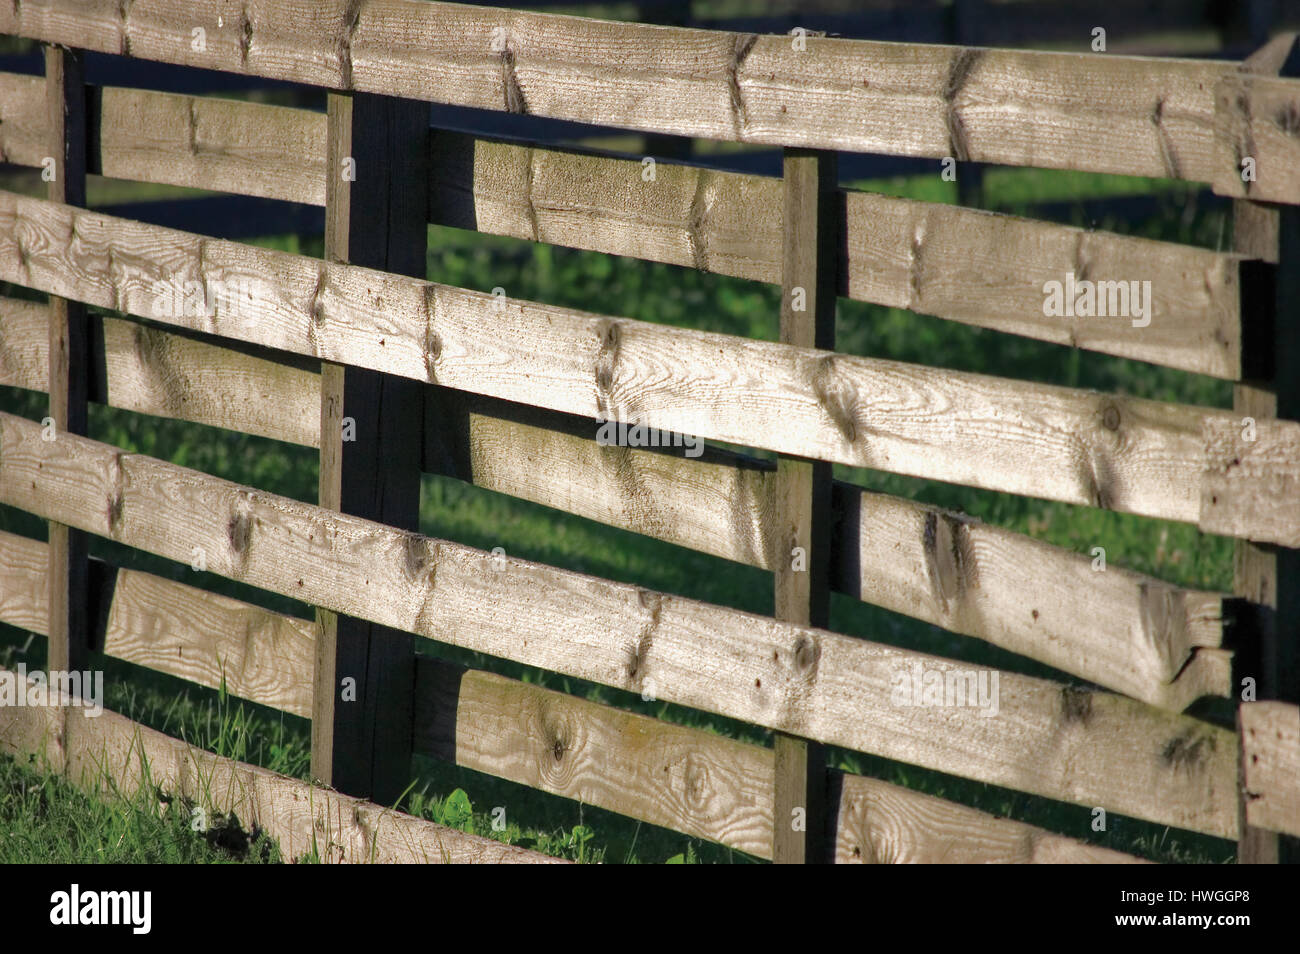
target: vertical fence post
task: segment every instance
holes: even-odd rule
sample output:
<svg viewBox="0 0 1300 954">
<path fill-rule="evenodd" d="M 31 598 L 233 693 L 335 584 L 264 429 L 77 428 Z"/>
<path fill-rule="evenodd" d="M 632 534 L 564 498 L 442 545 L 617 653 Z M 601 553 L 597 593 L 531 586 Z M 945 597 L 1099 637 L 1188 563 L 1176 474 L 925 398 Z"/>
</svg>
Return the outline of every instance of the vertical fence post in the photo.
<svg viewBox="0 0 1300 954">
<path fill-rule="evenodd" d="M 836 203 L 837 165 L 835 153 L 788 149 L 784 150 L 783 272 L 780 341 L 797 346 L 833 349 L 836 295 L 837 215 Z M 830 463 L 782 457 L 773 486 L 773 554 L 776 619 L 825 628 L 829 620 L 829 551 L 831 531 L 831 467 Z M 774 739 L 775 755 L 773 857 L 774 863 L 820 863 L 828 861 L 826 767 L 822 745 L 778 732 Z M 795 679 L 816 678 L 817 646 L 803 643 L 792 648 L 789 663 Z"/>
<path fill-rule="evenodd" d="M 328 171 L 325 258 L 421 278 L 426 276 L 429 106 L 416 102 L 365 94 L 330 94 L 328 104 Z M 313 708 L 312 773 L 318 780 L 348 794 L 393 805 L 410 781 L 414 679 L 414 644 L 412 635 L 330 612 L 318 611 L 322 637 L 317 650 Z M 418 530 L 423 399 L 423 384 L 369 370 L 322 362 L 319 505 L 408 530 Z M 317 299 L 330 295 L 324 271 Z M 413 554 L 414 571 L 423 571 L 423 563 Z M 318 308 L 317 323 L 331 320 Z"/>
<path fill-rule="evenodd" d="M 1275 205 L 1243 199 L 1234 201 L 1234 250 L 1276 266 L 1266 270 L 1243 270 L 1243 381 L 1234 387 L 1234 410 L 1244 417 L 1300 419 L 1300 321 L 1300 208 L 1288 205 Z M 1247 628 L 1252 645 L 1244 646 L 1243 666 L 1237 666 L 1239 674 L 1256 678 L 1257 698 L 1300 703 L 1300 667 L 1297 662 L 1297 642 L 1300 637 L 1296 614 L 1300 611 L 1300 551 L 1237 539 L 1235 549 L 1234 593 L 1254 606 Z M 1293 37 L 1267 46 L 1243 64 L 1248 71 L 1288 76 L 1300 75 L 1300 47 Z M 1243 792 L 1238 858 L 1240 863 L 1276 863 L 1279 859 L 1279 835 L 1245 825 Z M 1246 288 L 1247 280 L 1256 283 L 1257 288 Z M 1233 690 L 1240 695 L 1240 683 Z"/>
<path fill-rule="evenodd" d="M 86 93 L 81 52 L 49 45 L 45 49 L 48 138 L 48 152 L 43 165 L 50 200 L 84 207 L 86 202 Z M 73 671 L 87 668 L 89 647 L 87 534 L 51 520 L 48 526 L 49 639 L 47 669 Z M 89 368 L 86 306 L 52 295 L 49 299 L 49 420 L 43 422 L 55 440 L 64 433 L 86 435 Z"/>
</svg>

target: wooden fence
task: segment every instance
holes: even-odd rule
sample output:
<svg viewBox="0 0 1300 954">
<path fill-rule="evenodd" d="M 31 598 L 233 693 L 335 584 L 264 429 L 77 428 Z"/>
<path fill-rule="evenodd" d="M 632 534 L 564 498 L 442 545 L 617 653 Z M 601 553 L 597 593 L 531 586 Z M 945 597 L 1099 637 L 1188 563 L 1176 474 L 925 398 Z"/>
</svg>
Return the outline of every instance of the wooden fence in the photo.
<svg viewBox="0 0 1300 954">
<path fill-rule="evenodd" d="M 49 543 L 0 533 L 0 620 L 50 637 L 50 669 L 82 669 L 90 648 L 313 720 L 313 787 L 199 752 L 117 716 L 91 721 L 78 709 L 0 709 L 0 747 L 45 755 L 56 769 L 131 779 L 145 757 L 165 786 L 266 827 L 289 847 L 347 860 L 546 860 L 380 809 L 408 784 L 413 753 L 434 757 L 779 861 L 1135 861 L 1127 856 L 877 780 L 826 771 L 821 745 L 836 745 L 1023 792 L 1238 841 L 1242 861 L 1277 860 L 1278 833 L 1300 835 L 1295 611 L 1300 585 L 1300 337 L 1288 323 L 1299 303 L 1300 80 L 1288 79 L 1295 37 L 1278 38 L 1245 63 L 1019 51 L 732 34 L 404 0 L 138 0 L 131 4 L 30 0 L 0 11 L 0 31 L 47 43 L 45 78 L 0 75 L 0 147 L 7 162 L 56 170 L 47 200 L 0 192 L 0 280 L 50 295 L 50 304 L 0 300 L 0 384 L 50 393 L 50 422 L 0 414 L 0 501 L 49 520 Z M 783 286 L 780 340 L 751 340 L 485 294 L 424 280 L 428 222 L 701 269 Z M 1165 177 L 1207 183 L 1236 202 L 1235 250 L 1220 252 L 837 188 L 835 150 Z M 416 525 L 420 473 L 435 472 L 774 573 L 775 618 L 766 618 L 421 536 Z M 835 353 L 837 295 L 1237 382 L 1234 411 L 1184 406 Z M 835 462 L 1181 522 L 1240 538 L 1234 594 L 1185 589 L 956 514 L 832 480 Z M 303 504 L 86 438 L 86 402 L 228 428 L 320 449 L 320 505 Z M 835 590 L 1045 663 L 1100 689 L 999 672 L 999 711 L 895 704 L 897 674 L 918 666 L 964 680 L 968 665 L 827 631 L 829 593 Z M 85 209 L 87 173 L 325 206 L 325 260 L 226 241 Z M 781 179 L 660 163 L 651 182 L 634 159 L 428 130 L 428 102 L 784 148 Z M 328 87 L 329 113 L 83 83 L 79 49 Z M 773 748 L 747 744 L 415 654 L 415 639 L 430 639 L 772 729 Z M 309 622 L 87 557 L 87 533 L 186 564 L 202 552 L 207 570 L 320 608 Z M 1044 316 L 1044 283 L 1071 273 L 1100 283 L 1145 279 L 1155 291 L 1149 323 Z M 614 417 L 779 455 L 775 464 L 712 446 L 702 455 L 597 444 L 593 419 Z M 1202 697 L 1242 698 L 1235 729 L 1184 713 Z M 159 288 L 208 290 L 202 308 L 159 308 Z M 342 680 L 355 679 L 357 702 L 339 701 Z"/>
</svg>

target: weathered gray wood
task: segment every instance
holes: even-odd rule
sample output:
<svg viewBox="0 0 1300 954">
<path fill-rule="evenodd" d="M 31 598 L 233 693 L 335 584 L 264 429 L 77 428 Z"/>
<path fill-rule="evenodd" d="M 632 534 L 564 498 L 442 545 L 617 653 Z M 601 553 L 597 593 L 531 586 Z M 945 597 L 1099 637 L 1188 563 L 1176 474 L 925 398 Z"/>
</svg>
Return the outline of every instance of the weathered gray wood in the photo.
<svg viewBox="0 0 1300 954">
<path fill-rule="evenodd" d="M 317 637 L 315 625 L 227 597 L 138 571 L 117 570 L 101 649 L 107 655 L 215 689 L 223 684 L 231 694 L 296 715 L 311 716 L 311 684 L 304 674 L 310 671 Z M 46 543 L 0 531 L 0 621 L 43 635 L 47 634 Z"/>
<path fill-rule="evenodd" d="M 33 0 L 0 12 L 0 32 L 173 63 L 232 71 L 324 86 L 667 133 L 782 145 L 864 151 L 1211 181 L 1216 177 L 1214 87 L 1236 63 L 1014 51 L 808 38 L 805 50 L 795 50 L 789 37 L 702 31 L 405 0 L 249 0 L 236 10 L 222 0 L 141 0 L 126 6 L 102 1 L 87 9 L 82 0 Z M 195 23 L 207 24 L 206 50 L 192 50 L 190 31 Z"/>
<path fill-rule="evenodd" d="M 836 483 L 834 509 L 844 516 L 833 559 L 835 590 L 1000 646 L 1163 708 L 1181 710 L 1199 697 L 1231 693 L 1231 654 L 1223 649 L 1221 594 L 1181 589 L 1110 563 L 1099 573 L 1091 556 L 1067 551 L 962 515 Z M 582 421 L 461 394 L 445 406 L 446 415 L 469 420 L 468 438 L 454 460 L 425 465 L 470 483 L 742 563 L 771 570 L 770 464 L 710 448 L 697 460 L 638 448 L 599 447 Z M 109 397 L 114 406 L 190 419 L 315 446 L 318 432 L 319 375 L 163 332 L 149 331 L 147 348 L 137 348 L 138 325 L 105 318 Z M 0 298 L 0 384 L 44 389 L 44 308 Z"/>
<path fill-rule="evenodd" d="M 1288 434 L 1300 415 L 1300 341 L 1294 324 L 1300 288 L 1300 209 L 1263 204 L 1247 199 L 1235 201 L 1234 246 L 1277 266 L 1271 275 L 1256 267 L 1251 310 L 1242 316 L 1252 332 L 1245 360 L 1253 378 L 1234 388 L 1234 409 L 1242 424 L 1235 434 L 1228 424 L 1206 425 L 1210 472 L 1201 505 L 1242 538 L 1236 543 L 1234 592 L 1248 601 L 1240 655 L 1246 664 L 1237 667 L 1243 698 L 1300 702 L 1300 550 L 1296 550 L 1298 510 L 1287 497 L 1270 497 L 1268 491 L 1294 494 L 1297 443 Z M 1295 33 L 1278 36 L 1246 60 L 1240 69 L 1247 74 L 1295 76 L 1300 70 L 1300 41 Z M 1278 835 L 1248 824 L 1248 790 L 1241 790 L 1239 863 L 1277 863 L 1284 846 Z M 1254 506 L 1250 517 L 1242 517 L 1243 504 L 1229 491 L 1241 489 L 1243 473 L 1257 477 L 1257 489 L 1248 495 Z M 1246 419 L 1268 431 L 1263 449 L 1247 440 Z M 1265 537 L 1250 529 L 1258 521 L 1268 521 L 1278 529 Z M 1254 681 L 1255 695 L 1246 695 L 1247 679 Z"/>
<path fill-rule="evenodd" d="M 97 127 L 99 138 L 99 173 L 109 177 L 186 186 L 321 205 L 325 205 L 326 118 L 308 110 L 121 88 L 104 88 L 98 100 Z"/>
<path fill-rule="evenodd" d="M 91 351 L 104 356 L 106 392 L 91 394 L 91 398 L 121 409 L 215 426 L 314 447 L 319 445 L 319 373 L 310 369 L 311 361 L 289 363 L 158 329 L 129 320 L 90 316 Z M 48 384 L 48 314 L 45 306 L 17 299 L 0 298 L 0 384 L 45 392 Z"/>
<path fill-rule="evenodd" d="M 1231 379 L 1240 377 L 1238 256 L 1157 241 L 1074 228 L 1007 215 L 850 190 L 843 193 L 846 240 L 838 287 L 840 295 L 1021 335 Z M 496 142 L 453 133 L 434 133 L 430 220 L 497 234 L 681 265 L 755 280 L 779 282 L 781 261 L 781 196 L 779 180 L 658 162 L 653 183 L 644 181 L 640 162 L 561 150 Z M 1048 317 L 1043 312 L 1045 282 L 1065 280 L 1067 271 L 1094 281 L 1151 280 L 1151 324 L 1141 328 L 1122 318 Z"/>
<path fill-rule="evenodd" d="M 840 266 L 839 294 L 1007 332 L 1232 379 L 1241 376 L 1238 256 L 1184 246 L 890 196 L 845 191 L 846 255 Z M 641 162 L 573 151 L 496 142 L 462 134 L 435 132 L 430 145 L 430 217 L 435 222 L 579 248 L 626 255 L 775 283 L 780 281 L 780 182 L 772 179 L 659 162 L 653 183 L 643 179 Z M 182 185 L 201 181 L 210 188 L 323 205 L 325 116 L 261 104 L 108 88 L 91 122 L 99 121 L 100 150 L 89 158 L 109 175 Z M 1097 282 L 1148 279 L 1153 290 L 1151 324 L 1136 329 L 1124 318 L 1045 317 L 1043 285 L 1071 273 Z M 23 111 L 42 88 L 20 83 L 0 87 L 0 110 Z M 20 145 L 15 148 L 33 165 L 40 157 Z"/>
<path fill-rule="evenodd" d="M 48 119 L 45 97 L 45 78 L 41 76 L 29 76 L 0 72 L 0 156 L 5 162 L 39 168 L 43 159 L 48 153 Z"/>
<path fill-rule="evenodd" d="M 234 484 L 82 438 L 44 443 L 34 422 L 0 414 L 0 501 L 172 559 L 185 559 L 196 544 L 207 552 L 209 571 L 419 635 L 633 692 L 653 690 L 659 698 L 806 737 L 1020 790 L 1227 837 L 1237 835 L 1237 741 L 1231 731 L 1106 693 L 1092 693 L 1005 672 L 985 705 L 911 706 L 900 688 L 921 669 L 965 687 L 979 674 L 951 661 L 712 606 L 426 538 Z"/>
<path fill-rule="evenodd" d="M 1242 744 L 1242 763 L 1246 822 L 1254 828 L 1300 836 L 1300 707 L 1283 702 L 1243 703 L 1239 709 Z"/>
<path fill-rule="evenodd" d="M 422 658 L 417 669 L 415 750 L 452 763 L 723 844 L 767 859 L 772 855 L 772 752 L 764 748 L 608 707 L 485 672 L 469 670 Z"/>
<path fill-rule="evenodd" d="M 86 93 L 81 52 L 48 45 L 45 51 L 46 133 L 47 193 L 52 202 L 76 206 L 86 205 Z M 88 542 L 83 532 L 52 521 L 48 528 L 49 574 L 47 578 L 50 617 L 47 668 L 52 672 L 86 670 L 90 643 L 86 598 L 88 574 Z M 80 302 L 52 295 L 48 303 L 49 415 L 52 439 L 60 439 L 66 434 L 86 434 L 90 369 L 86 306 Z"/>
<path fill-rule="evenodd" d="M 1219 173 L 1213 184 L 1215 193 L 1272 202 L 1300 203 L 1300 152 L 1295 133 L 1300 117 L 1300 79 L 1229 75 L 1216 85 L 1217 141 L 1222 157 L 1218 165 Z M 1243 179 L 1243 162 L 1246 158 L 1254 161 L 1253 179 Z"/>
<path fill-rule="evenodd" d="M 1143 859 L 1092 846 L 1008 819 L 997 818 L 954 803 L 872 779 L 847 774 L 842 777 L 836 844 L 837 863 L 877 863 L 968 864 L 1003 863 L 1061 864 L 1066 863 L 1140 863 Z"/>
<path fill-rule="evenodd" d="M 67 709 L 66 732 L 60 749 L 52 744 L 53 717 L 60 711 L 49 707 L 0 707 L 0 750 L 12 755 L 58 756 L 48 766 L 51 771 L 64 772 L 73 783 L 96 795 L 113 798 L 137 796 L 146 780 L 153 790 L 221 814 L 236 816 L 247 831 L 262 830 L 277 841 L 286 862 L 313 854 L 326 863 L 561 863 L 559 859 L 448 828 L 242 762 L 217 756 L 107 710 L 91 718 L 80 708 Z"/>
<path fill-rule="evenodd" d="M 414 742 L 417 751 L 455 764 L 723 844 L 765 858 L 771 857 L 773 753 L 767 749 L 613 708 L 491 674 L 425 658 L 418 661 Z M 845 776 L 838 811 L 836 861 L 1132 861 L 1137 860 L 880 782 Z M 258 679 L 234 694 L 289 712 L 310 711 L 310 684 L 302 678 L 316 626 L 268 613 L 277 623 L 248 629 L 245 653 L 259 658 L 291 648 L 277 663 L 294 677 L 279 687 Z M 197 614 L 177 617 L 165 637 L 210 656 L 228 622 L 236 620 L 234 639 L 244 639 L 242 618 L 266 612 L 143 573 L 122 574 L 142 586 L 157 603 L 176 608 L 194 602 Z M 44 626 L 45 545 L 0 531 L 0 621 L 38 631 Z M 145 604 L 124 615 L 122 594 L 114 604 L 111 626 L 124 631 L 116 645 L 140 644 L 162 634 Z M 184 678 L 193 678 L 193 666 L 173 652 L 160 651 L 133 661 Z M 275 635 L 287 626 L 302 634 L 286 645 Z M 236 616 L 221 613 L 226 603 L 234 604 Z"/>
<path fill-rule="evenodd" d="M 1256 528 L 1265 523 L 1275 527 L 1269 538 L 1291 548 L 1300 547 L 1300 440 L 1292 423 L 1261 417 L 1251 426 L 1238 421 L 1205 421 L 1205 432 L 1209 466 L 1202 490 L 1201 528 L 1207 532 L 1251 539 Z"/>
<path fill-rule="evenodd" d="M 844 355 L 596 315 L 495 296 L 119 220 L 0 192 L 0 278 L 137 314 L 154 311 L 155 282 L 242 277 L 265 284 L 235 314 L 217 305 L 215 314 L 164 320 L 277 348 L 590 417 L 639 416 L 650 426 L 822 460 L 1190 522 L 1199 517 L 1204 448 L 1200 433 L 1203 420 L 1232 418 L 1231 412 L 1193 408 Z"/>
<path fill-rule="evenodd" d="M 48 635 L 49 612 L 49 593 L 45 582 L 48 574 L 48 546 L 43 542 L 0 531 L 0 621 L 39 635 Z"/>
</svg>

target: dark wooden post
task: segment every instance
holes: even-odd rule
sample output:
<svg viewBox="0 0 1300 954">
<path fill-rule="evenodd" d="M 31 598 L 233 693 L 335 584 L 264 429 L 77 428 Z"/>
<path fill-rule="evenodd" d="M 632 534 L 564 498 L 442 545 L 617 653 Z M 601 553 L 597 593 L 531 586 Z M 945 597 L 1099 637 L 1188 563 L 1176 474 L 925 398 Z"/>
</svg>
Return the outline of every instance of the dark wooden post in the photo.
<svg viewBox="0 0 1300 954">
<path fill-rule="evenodd" d="M 1242 417 L 1300 419 L 1300 234 L 1300 208 L 1241 199 L 1234 202 L 1234 250 L 1276 266 L 1272 269 L 1243 269 L 1243 285 L 1253 280 L 1260 288 L 1243 288 L 1243 381 L 1234 388 L 1234 408 Z M 1243 664 L 1237 667 L 1239 676 L 1254 676 L 1258 698 L 1300 703 L 1300 665 L 1297 661 L 1300 621 L 1300 551 L 1237 540 L 1235 555 L 1234 592 L 1254 606 L 1247 634 L 1253 645 L 1242 646 Z M 1287 76 L 1300 75 L 1300 48 L 1293 37 L 1265 47 L 1243 65 L 1248 72 Z M 1279 835 L 1245 826 L 1244 807 L 1237 859 L 1242 863 L 1276 863 L 1279 859 Z M 1240 698 L 1242 685 L 1234 687 Z"/>
<path fill-rule="evenodd" d="M 788 148 L 784 157 L 784 254 L 780 341 L 803 347 L 833 349 L 837 277 L 836 155 Z M 829 623 L 829 562 L 832 470 L 830 463 L 781 457 L 773 489 L 773 554 L 776 619 L 824 628 Z M 829 861 L 825 759 L 821 744 L 778 733 L 775 737 L 775 771 L 773 859 L 775 863 L 817 863 Z M 814 679 L 817 653 L 815 645 L 793 647 L 788 665 Z"/>
<path fill-rule="evenodd" d="M 49 150 L 44 168 L 50 200 L 83 207 L 86 203 L 87 122 L 83 64 L 81 52 L 47 45 L 45 59 Z M 87 534 L 51 520 L 48 527 L 49 646 L 47 666 L 50 670 L 84 670 L 88 664 L 89 638 L 87 603 L 88 559 Z M 51 295 L 49 301 L 49 419 L 54 439 L 65 433 L 85 435 L 87 431 L 88 369 L 88 325 L 85 305 Z"/>
<path fill-rule="evenodd" d="M 426 275 L 428 105 L 370 94 L 331 94 L 328 103 L 329 177 L 327 188 L 326 258 L 422 278 Z M 317 651 L 313 721 L 312 775 L 344 793 L 393 805 L 409 784 L 414 680 L 414 645 L 412 635 L 323 610 L 318 612 L 323 634 Z M 423 387 L 420 382 L 326 362 L 322 367 L 319 505 L 409 530 L 418 530 Z"/>
</svg>

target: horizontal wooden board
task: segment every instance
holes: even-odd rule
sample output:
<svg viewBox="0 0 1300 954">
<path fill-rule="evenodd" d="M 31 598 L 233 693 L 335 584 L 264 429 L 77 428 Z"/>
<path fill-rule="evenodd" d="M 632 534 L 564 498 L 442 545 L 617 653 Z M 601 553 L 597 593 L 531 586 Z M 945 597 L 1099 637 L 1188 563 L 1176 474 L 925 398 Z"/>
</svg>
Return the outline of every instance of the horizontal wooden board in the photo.
<svg viewBox="0 0 1300 954">
<path fill-rule="evenodd" d="M 1232 379 L 1241 374 L 1238 256 L 1175 244 L 1068 227 L 1019 217 L 857 191 L 843 194 L 845 241 L 840 293 L 849 297 L 1044 340 Z M 777 284 L 781 282 L 781 180 L 657 162 L 651 182 L 641 161 L 497 142 L 460 134 L 433 133 L 430 220 L 479 231 L 640 258 Z M 1067 281 L 1068 273 L 1088 282 L 1150 281 L 1150 314 L 1142 318 L 1046 316 L 1044 284 Z"/>
<path fill-rule="evenodd" d="M 1248 424 L 1239 414 L 1230 419 L 1206 419 L 1204 426 L 1208 460 L 1207 476 L 1202 485 L 1200 525 L 1205 531 L 1300 548 L 1300 429 L 1292 422 L 1261 419 Z"/>
<path fill-rule="evenodd" d="M 1140 863 L 1143 859 L 1087 844 L 1022 823 L 996 817 L 947 801 L 873 779 L 847 774 L 843 776 L 836 831 L 835 858 L 838 863 L 882 863 L 959 864 L 1011 863 L 1017 864 Z"/>
<path fill-rule="evenodd" d="M 418 663 L 414 733 L 417 752 L 732 847 L 765 858 L 771 855 L 772 750 L 627 712 L 491 674 L 423 657 Z M 890 785 L 845 775 L 837 860 L 1122 861 L 1137 860 Z M 24 626 L 43 597 L 44 544 L 0 532 L 0 622 Z M 287 626 L 306 626 L 307 663 L 316 626 L 281 616 L 277 625 L 248 632 L 245 653 L 260 657 L 277 646 L 274 632 Z M 201 610 L 195 617 L 179 617 L 168 633 L 178 644 L 204 646 L 220 638 L 202 625 L 213 613 Z M 162 606 L 177 606 L 194 592 L 183 584 L 133 572 Z M 121 614 L 121 596 L 114 603 L 112 626 L 123 632 L 126 644 L 141 643 L 140 614 Z M 287 711 L 296 711 L 284 692 L 266 692 L 260 683 L 237 695 Z M 310 682 L 301 678 L 303 660 L 283 660 L 288 688 L 309 704 Z M 173 654 L 159 653 L 141 664 L 185 678 L 192 665 Z M 43 632 L 44 616 L 27 628 Z M 214 603 L 233 602 L 204 593 Z"/>
<path fill-rule="evenodd" d="M 970 704 L 980 672 L 951 661 L 734 611 L 419 536 L 245 487 L 69 434 L 44 442 L 38 423 L 0 414 L 0 501 L 169 558 L 186 559 L 195 545 L 204 548 L 210 571 L 343 613 L 448 643 L 753 723 L 776 730 L 1041 795 L 1227 837 L 1236 836 L 1237 739 L 1233 732 L 1103 692 L 1094 693 L 1010 673 L 985 673 L 985 705 Z M 930 705 L 902 688 L 936 680 L 950 683 L 949 705 Z"/>
<path fill-rule="evenodd" d="M 637 418 L 649 426 L 811 458 L 1194 523 L 1200 515 L 1200 484 L 1204 461 L 1201 422 L 1233 418 L 1230 413 L 858 357 L 587 313 L 496 296 L 122 220 L 0 192 L 0 278 L 93 304 L 275 348 L 593 418 Z M 187 285 L 247 289 L 232 302 L 215 295 L 205 311 L 159 314 L 160 289 Z"/>
<path fill-rule="evenodd" d="M 1227 75 L 1216 84 L 1216 143 L 1221 155 L 1217 168 L 1219 173 L 1213 184 L 1215 192 L 1260 201 L 1300 203 L 1300 147 L 1296 135 L 1300 122 L 1300 81 L 1295 79 L 1242 75 Z M 1242 165 L 1247 158 L 1253 162 L 1253 170 Z"/>
<path fill-rule="evenodd" d="M 1300 836 L 1300 707 L 1287 703 L 1272 701 L 1241 704 L 1240 711 L 1243 779 L 1246 822 L 1253 827 Z"/>
<path fill-rule="evenodd" d="M 841 295 L 1058 343 L 1231 379 L 1241 376 L 1238 256 L 1184 246 L 892 196 L 845 191 L 846 256 L 840 267 Z M 485 232 L 687 266 L 772 283 L 780 283 L 781 187 L 778 179 L 659 162 L 650 181 L 642 162 L 576 151 L 497 142 L 463 134 L 434 132 L 431 139 L 430 220 Z M 324 204 L 324 114 L 259 104 L 108 87 L 91 119 L 99 130 L 99 162 L 104 175 L 221 190 L 319 205 Z M 1150 281 L 1150 323 L 1140 328 L 1125 319 L 1044 316 L 1044 283 L 1065 280 L 1068 272 L 1091 281 Z M 38 82 L 0 85 L 0 108 L 31 111 L 28 100 L 43 94 Z M 42 147 L 34 142 L 20 151 L 35 165 Z"/>
<path fill-rule="evenodd" d="M 311 717 L 311 680 L 315 635 L 315 624 L 140 571 L 116 570 L 102 647 L 106 655 L 216 689 L 223 684 L 231 694 L 299 716 Z M 46 544 L 0 530 L 0 621 L 45 636 L 48 632 L 48 595 L 46 591 Z"/>
<path fill-rule="evenodd" d="M 50 769 L 64 772 L 73 783 L 97 795 L 135 797 L 146 779 L 155 791 L 183 800 L 183 810 L 192 804 L 237 820 L 244 832 L 263 831 L 277 841 L 286 862 L 314 853 L 324 863 L 563 863 L 558 859 L 446 827 L 255 766 L 214 755 L 110 711 L 92 717 L 83 708 L 0 707 L 0 750 L 17 756 L 44 752 L 38 745 L 66 715 L 62 745 L 65 762 L 49 764 Z"/>
<path fill-rule="evenodd" d="M 46 582 L 49 569 L 47 544 L 43 542 L 0 530 L 0 622 L 43 636 L 48 636 L 49 612 L 49 594 Z"/>
<path fill-rule="evenodd" d="M 465 670 L 432 660 L 421 658 L 417 676 L 414 750 L 449 762 L 729 846 L 763 858 L 772 856 L 772 757 L 771 750 L 605 706 L 482 671 Z"/>
<path fill-rule="evenodd" d="M 850 190 L 843 194 L 847 254 L 840 267 L 841 293 L 854 299 L 903 308 L 987 328 L 1231 379 L 1241 376 L 1238 256 L 1000 214 Z M 576 151 L 497 142 L 462 134 L 434 132 L 431 141 L 430 220 L 485 232 L 687 266 L 772 283 L 780 283 L 780 180 L 667 163 L 657 163 L 651 182 L 641 162 Z M 204 187 L 320 205 L 324 203 L 324 115 L 253 103 L 109 87 L 91 121 L 99 124 L 99 161 L 105 176 Z M 1094 282 L 1150 281 L 1150 324 L 1134 328 L 1131 319 L 1044 316 L 1044 283 L 1066 281 L 1067 272 Z M 13 85 L 0 91 L 15 98 L 40 96 L 40 86 Z"/>
<path fill-rule="evenodd" d="M 1201 696 L 1230 694 L 1230 655 L 1222 646 L 1221 595 L 1180 589 L 1111 564 L 1098 573 L 1092 556 L 1072 553 L 973 519 L 838 483 L 836 511 L 843 515 L 833 586 L 840 591 L 963 634 L 974 636 L 1163 708 L 1181 710 Z M 599 446 L 572 417 L 535 411 L 473 395 L 445 393 L 439 399 L 451 419 L 468 420 L 468 439 L 451 460 L 432 460 L 425 465 L 480 486 L 733 560 L 770 570 L 770 469 L 759 460 L 710 449 L 698 460 L 640 449 Z M 319 402 L 318 377 L 225 349 L 152 331 L 153 347 L 117 349 L 113 342 L 132 342 L 131 323 L 105 318 L 105 327 L 126 326 L 120 333 L 108 334 L 108 390 L 118 405 L 165 414 L 175 403 L 141 401 L 137 380 L 167 379 L 168 393 L 195 396 L 180 406 L 199 422 L 315 443 L 319 418 L 307 412 Z M 0 298 L 0 373 L 10 341 L 14 352 L 46 321 L 43 312 L 11 320 Z M 20 362 L 18 375 L 0 376 L 0 383 L 33 383 L 39 374 Z M 248 384 L 232 374 L 232 366 L 248 368 Z M 282 426 L 272 433 L 266 420 Z"/>
<path fill-rule="evenodd" d="M 45 81 L 43 76 L 30 76 L 0 72 L 0 161 L 17 165 L 39 167 L 49 151 L 47 143 L 48 120 L 45 105 Z"/>
<path fill-rule="evenodd" d="M 1213 181 L 1216 177 L 1214 87 L 1235 63 L 1072 53 L 1044 53 L 809 37 L 801 50 L 789 38 L 665 27 L 409 0 L 222 0 L 139 0 L 127 5 L 100 0 L 26 0 L 0 13 L 0 32 L 104 52 L 303 83 L 685 136 L 774 144 Z M 193 50 L 191 29 L 204 23 L 207 46 Z"/>
<path fill-rule="evenodd" d="M 310 367 L 316 362 L 287 362 L 160 329 L 129 320 L 92 315 L 90 329 L 96 354 L 103 354 L 104 379 L 91 399 L 125 410 L 205 424 L 309 446 L 319 444 L 319 374 Z M 0 385 L 46 391 L 48 374 L 47 310 L 38 304 L 0 296 Z"/>
</svg>

